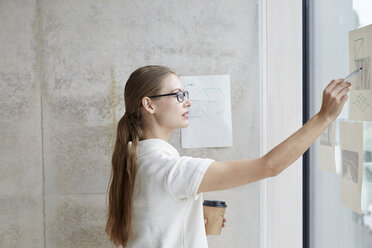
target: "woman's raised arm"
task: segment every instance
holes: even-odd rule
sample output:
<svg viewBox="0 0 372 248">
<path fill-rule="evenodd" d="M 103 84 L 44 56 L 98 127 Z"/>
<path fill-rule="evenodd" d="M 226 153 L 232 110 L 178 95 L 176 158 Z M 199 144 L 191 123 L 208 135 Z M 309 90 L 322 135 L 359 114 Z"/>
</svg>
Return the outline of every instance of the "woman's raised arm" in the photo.
<svg viewBox="0 0 372 248">
<path fill-rule="evenodd" d="M 320 135 L 337 117 L 340 113 L 344 104 L 347 99 L 347 94 L 349 90 L 350 83 L 343 82 L 343 78 L 338 80 L 332 80 L 328 85 L 323 92 L 323 98 L 321 110 L 315 115 L 298 130 L 288 138 L 261 157 L 253 159 L 246 159 L 227 161 L 215 161 L 210 165 L 205 174 L 199 187 L 198 193 L 203 192 L 223 190 L 241 186 L 253 182 L 269 177 L 276 176 L 298 159 L 311 145 Z"/>
</svg>

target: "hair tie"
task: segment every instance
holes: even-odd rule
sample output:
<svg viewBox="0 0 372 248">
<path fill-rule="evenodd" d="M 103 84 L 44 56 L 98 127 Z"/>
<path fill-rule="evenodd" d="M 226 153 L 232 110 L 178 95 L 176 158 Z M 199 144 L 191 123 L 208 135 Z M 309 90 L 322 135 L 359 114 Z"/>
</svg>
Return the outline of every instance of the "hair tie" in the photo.
<svg viewBox="0 0 372 248">
<path fill-rule="evenodd" d="M 135 118 L 134 114 L 128 113 L 130 112 L 125 112 L 125 117 L 126 115 L 128 119 L 133 119 L 131 120 L 135 119 Z"/>
<path fill-rule="evenodd" d="M 133 125 L 140 125 L 140 121 L 138 117 L 133 113 L 130 113 L 126 112 L 125 115 L 127 115 L 128 121 Z"/>
</svg>

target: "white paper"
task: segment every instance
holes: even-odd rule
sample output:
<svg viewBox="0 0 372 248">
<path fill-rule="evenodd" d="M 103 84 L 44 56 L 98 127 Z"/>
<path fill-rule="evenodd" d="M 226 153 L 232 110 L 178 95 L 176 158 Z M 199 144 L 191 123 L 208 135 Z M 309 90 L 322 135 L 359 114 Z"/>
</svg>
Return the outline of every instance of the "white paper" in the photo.
<svg viewBox="0 0 372 248">
<path fill-rule="evenodd" d="M 189 91 L 189 96 L 192 104 L 189 111 L 189 117 L 190 125 L 187 127 L 181 130 L 182 144 L 182 148 L 213 147 L 232 147 L 232 132 L 231 109 L 230 84 L 230 75 L 207 75 L 205 76 L 181 76 L 180 79 L 184 86 L 185 90 Z"/>
</svg>

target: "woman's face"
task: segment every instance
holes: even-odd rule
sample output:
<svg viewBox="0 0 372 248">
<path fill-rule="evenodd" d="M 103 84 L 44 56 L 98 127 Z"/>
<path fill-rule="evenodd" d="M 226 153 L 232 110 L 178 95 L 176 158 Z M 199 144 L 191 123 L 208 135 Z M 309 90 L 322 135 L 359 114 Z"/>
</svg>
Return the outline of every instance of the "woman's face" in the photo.
<svg viewBox="0 0 372 248">
<path fill-rule="evenodd" d="M 152 98 L 157 108 L 156 109 L 155 117 L 160 125 L 164 127 L 168 128 L 172 130 L 187 127 L 189 124 L 188 112 L 191 105 L 191 102 L 185 96 L 183 102 L 179 102 L 176 95 L 172 95 L 168 96 L 164 96 L 155 98 Z M 182 92 L 184 91 L 183 85 L 177 76 L 173 74 L 171 74 L 164 79 L 162 84 L 162 88 L 159 95 L 171 93 Z"/>
</svg>

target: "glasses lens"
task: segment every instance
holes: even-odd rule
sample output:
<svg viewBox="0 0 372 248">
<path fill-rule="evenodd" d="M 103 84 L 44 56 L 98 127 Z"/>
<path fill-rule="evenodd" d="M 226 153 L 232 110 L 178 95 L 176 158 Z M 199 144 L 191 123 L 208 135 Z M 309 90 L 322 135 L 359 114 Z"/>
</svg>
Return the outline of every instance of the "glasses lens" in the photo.
<svg viewBox="0 0 372 248">
<path fill-rule="evenodd" d="M 181 102 L 184 100 L 184 96 L 182 92 L 179 92 L 177 95 L 177 99 L 180 103 Z"/>
<path fill-rule="evenodd" d="M 189 95 L 188 91 L 183 91 L 185 92 L 179 92 L 177 95 L 177 99 L 179 102 L 183 102 L 184 101 L 184 97 L 187 97 L 185 98 L 189 99 Z"/>
</svg>

